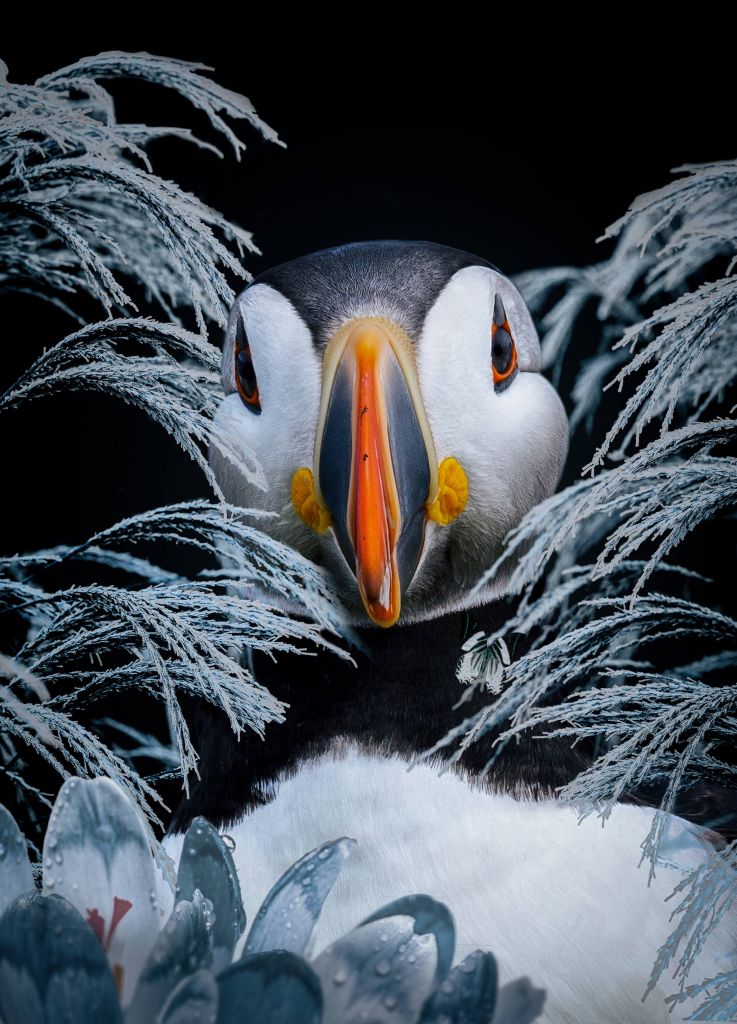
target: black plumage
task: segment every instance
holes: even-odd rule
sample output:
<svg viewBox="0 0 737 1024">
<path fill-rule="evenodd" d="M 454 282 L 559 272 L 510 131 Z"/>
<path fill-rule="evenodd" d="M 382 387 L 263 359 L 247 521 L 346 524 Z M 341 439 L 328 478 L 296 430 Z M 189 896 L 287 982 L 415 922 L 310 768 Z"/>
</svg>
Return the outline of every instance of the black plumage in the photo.
<svg viewBox="0 0 737 1024">
<path fill-rule="evenodd" d="M 267 270 L 256 278 L 253 284 L 266 284 L 272 286 L 290 301 L 310 329 L 316 349 L 323 349 L 333 332 L 345 321 L 347 312 L 363 304 L 393 318 L 413 339 L 419 336 L 427 313 L 446 284 L 457 271 L 470 266 L 493 266 L 486 261 L 469 253 L 434 243 L 380 240 L 347 244 L 307 255 Z"/>
<path fill-rule="evenodd" d="M 504 601 L 498 601 L 481 608 L 447 614 L 439 618 L 386 630 L 369 627 L 356 631 L 365 649 L 354 652 L 355 666 L 326 653 L 313 657 L 286 655 L 273 660 L 262 655 L 253 658 L 257 679 L 289 705 L 285 723 L 268 725 L 264 742 L 252 734 L 236 739 L 224 715 L 207 705 L 198 710 L 197 729 L 201 757 L 200 776 L 176 815 L 172 830 L 184 831 L 195 815 L 204 815 L 219 827 L 226 827 L 275 796 L 275 781 L 297 771 L 300 764 L 325 752 L 340 737 L 356 742 L 367 751 L 411 757 L 431 747 L 439 738 L 489 700 L 483 692 L 454 710 L 462 689 L 456 677 L 458 654 L 464 640 L 480 629 L 490 632 L 502 624 L 510 611 Z M 587 755 L 563 739 L 540 740 L 527 733 L 507 746 L 483 784 L 494 791 L 526 793 L 536 798 L 550 797 L 589 763 Z M 490 757 L 496 732 L 490 732 L 467 751 L 453 768 L 476 780 Z M 453 746 L 437 755 L 447 761 Z"/>
</svg>

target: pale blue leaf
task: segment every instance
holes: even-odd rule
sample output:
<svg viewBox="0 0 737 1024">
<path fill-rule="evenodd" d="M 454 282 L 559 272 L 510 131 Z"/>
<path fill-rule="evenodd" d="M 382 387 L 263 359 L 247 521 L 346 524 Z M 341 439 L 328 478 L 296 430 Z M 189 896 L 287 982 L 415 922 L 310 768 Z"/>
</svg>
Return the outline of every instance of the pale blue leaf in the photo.
<svg viewBox="0 0 737 1024">
<path fill-rule="evenodd" d="M 424 894 L 417 894 L 402 897 L 389 903 L 372 914 L 361 923 L 365 924 L 397 915 L 406 915 L 414 919 L 414 932 L 418 935 L 432 934 L 435 938 L 437 951 L 437 980 L 444 978 L 452 963 L 455 944 L 455 928 L 452 916 L 445 905 Z"/>
<path fill-rule="evenodd" d="M 122 979 L 122 1001 L 125 1006 L 131 997 L 144 963 L 156 939 L 160 923 L 157 905 L 157 877 L 146 831 L 136 809 L 121 789 L 108 778 L 91 780 L 69 779 L 61 787 L 50 818 L 43 845 L 43 890 L 64 896 L 99 932 L 110 963 Z"/>
<path fill-rule="evenodd" d="M 380 918 L 361 925 L 323 951 L 312 965 L 322 984 L 324 1003 L 323 1024 L 361 1024 L 365 1021 L 390 1024 L 403 1024 L 416 1021 L 435 984 L 438 959 L 436 940 L 432 931 L 415 935 L 413 918 L 405 915 Z"/>
<path fill-rule="evenodd" d="M 156 1022 L 162 1024 L 215 1024 L 217 1015 L 218 995 L 217 983 L 212 973 L 206 970 L 199 970 L 182 981 L 173 991 L 162 1010 Z"/>
<path fill-rule="evenodd" d="M 231 962 L 235 944 L 245 928 L 246 919 L 242 904 L 239 883 L 233 858 L 223 839 L 204 817 L 195 817 L 184 838 L 177 876 L 177 900 L 191 900 L 198 889 L 212 904 L 215 919 L 212 931 L 213 953 L 213 969 L 217 971 Z"/>
<path fill-rule="evenodd" d="M 492 1024 L 530 1024 L 539 1017 L 543 1010 L 546 997 L 545 990 L 535 988 L 527 977 L 523 977 L 507 984 L 499 989 L 496 1008 L 492 1020 Z"/>
<path fill-rule="evenodd" d="M 319 980 L 305 961 L 290 952 L 281 950 L 255 954 L 228 967 L 218 977 L 219 1000 L 217 1024 L 245 1024 L 252 1021 L 261 1024 L 321 1024 L 322 996 Z"/>
<path fill-rule="evenodd" d="M 491 953 L 478 950 L 472 953 L 453 969 L 441 983 L 426 1004 L 420 1019 L 420 1024 L 489 1024 L 496 1002 L 498 975 L 496 961 Z"/>
<path fill-rule="evenodd" d="M 268 893 L 251 927 L 244 950 L 243 956 L 272 949 L 285 949 L 302 954 L 308 942 L 325 901 L 355 843 L 354 839 L 342 838 L 324 844 L 302 857 L 283 874 Z"/>
<path fill-rule="evenodd" d="M 0 920 L 0 1018 L 4 1024 L 54 1024 L 68 1021 L 77 1024 L 120 1024 L 121 1016 L 115 984 L 103 949 L 92 931 L 73 907 L 59 895 L 43 896 L 36 893 L 19 897 L 10 905 Z"/>
<path fill-rule="evenodd" d="M 158 938 L 143 968 L 138 985 L 132 1000 L 126 1010 L 126 1024 L 136 1024 L 154 1019 L 174 989 L 183 979 L 199 970 L 210 966 L 212 959 L 210 935 L 211 921 L 211 911 L 206 900 L 199 892 L 195 892 L 193 902 L 181 901 L 177 903 L 170 917 Z"/>
<path fill-rule="evenodd" d="M 36 889 L 24 839 L 13 817 L 5 807 L 0 804 L 0 915 L 17 896 Z"/>
</svg>

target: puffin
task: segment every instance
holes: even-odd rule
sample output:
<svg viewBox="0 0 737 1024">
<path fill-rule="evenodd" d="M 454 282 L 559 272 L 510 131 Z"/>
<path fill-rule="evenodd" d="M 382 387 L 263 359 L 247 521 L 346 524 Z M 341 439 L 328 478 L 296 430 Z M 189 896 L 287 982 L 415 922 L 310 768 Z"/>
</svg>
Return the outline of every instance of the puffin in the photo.
<svg viewBox="0 0 737 1024">
<path fill-rule="evenodd" d="M 246 911 L 250 919 L 279 875 L 306 852 L 342 835 L 359 841 L 325 905 L 311 942 L 317 954 L 382 905 L 411 893 L 426 893 L 447 904 L 455 920 L 458 961 L 477 948 L 493 952 L 502 984 L 524 974 L 547 993 L 541 1020 L 550 1024 L 649 1024 L 685 1019 L 696 1004 L 680 1004 L 670 1013 L 664 998 L 674 990 L 666 974 L 642 1000 L 657 952 L 673 929 L 671 891 L 712 850 L 713 834 L 671 814 L 654 879 L 641 862 L 641 845 L 656 811 L 632 802 L 616 804 L 606 824 L 559 801 L 556 792 L 587 765 L 586 755 L 564 739 L 520 735 L 484 774 L 496 733 L 483 737 L 455 762 L 444 748 L 418 763 L 417 758 L 485 701 L 483 692 L 459 707 L 456 671 L 463 643 L 477 632 L 499 629 L 509 613 L 508 574 L 477 586 L 502 549 L 505 536 L 531 508 L 555 491 L 568 451 L 568 425 L 563 403 L 541 371 L 540 345 L 532 317 L 513 282 L 482 257 L 435 243 L 389 240 L 346 244 L 307 255 L 263 272 L 236 297 L 225 333 L 218 426 L 257 454 L 269 486 L 263 490 L 213 451 L 210 463 L 229 503 L 271 512 L 260 527 L 329 572 L 355 638 L 354 658 L 248 655 L 255 677 L 288 705 L 285 722 L 267 725 L 265 737 L 233 735 L 221 713 L 203 706 L 196 715 L 200 775 L 175 815 L 166 844 L 175 859 L 193 817 L 203 815 L 231 838 Z M 695 981 L 735 968 L 735 918 L 712 935 L 697 961 Z"/>
</svg>

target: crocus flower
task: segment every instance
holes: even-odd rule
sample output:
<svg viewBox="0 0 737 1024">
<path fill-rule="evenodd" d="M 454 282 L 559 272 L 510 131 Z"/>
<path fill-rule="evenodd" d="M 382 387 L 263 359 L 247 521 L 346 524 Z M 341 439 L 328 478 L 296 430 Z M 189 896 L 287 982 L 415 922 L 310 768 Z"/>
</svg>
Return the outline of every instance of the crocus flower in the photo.
<svg viewBox="0 0 737 1024">
<path fill-rule="evenodd" d="M 123 1005 L 131 998 L 141 971 L 173 904 L 173 894 L 167 887 L 156 864 L 139 814 L 120 788 L 108 778 L 89 780 L 71 778 L 62 786 L 51 814 L 43 846 L 43 894 L 59 894 L 75 907 L 91 927 L 106 953 Z"/>
<path fill-rule="evenodd" d="M 453 918 L 446 907 L 425 894 L 403 897 L 380 909 L 310 961 L 306 955 L 320 911 L 356 842 L 345 837 L 326 842 L 300 859 L 275 882 L 247 932 L 237 873 L 227 842 L 204 818 L 196 818 L 181 842 L 175 900 L 154 859 L 142 821 L 123 791 L 109 779 L 71 779 L 62 786 L 50 819 L 43 847 L 43 895 L 36 889 L 24 841 L 11 815 L 0 806 L 0 1020 L 5 1024 L 54 1024 L 61 1020 L 82 1024 L 241 1024 L 245 1021 L 278 1021 L 282 1024 L 340 1024 L 367 1019 L 382 1024 L 445 1024 L 449 1021 L 519 1024 L 533 1021 L 542 1009 L 545 994 L 521 978 L 498 989 L 496 963 L 490 952 L 477 951 L 452 968 L 455 940 Z"/>
</svg>

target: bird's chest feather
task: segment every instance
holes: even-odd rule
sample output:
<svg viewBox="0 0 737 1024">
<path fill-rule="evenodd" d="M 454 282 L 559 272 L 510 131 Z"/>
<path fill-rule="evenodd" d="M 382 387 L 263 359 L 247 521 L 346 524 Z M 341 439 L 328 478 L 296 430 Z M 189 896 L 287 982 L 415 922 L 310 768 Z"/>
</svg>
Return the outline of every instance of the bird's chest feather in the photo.
<svg viewBox="0 0 737 1024">
<path fill-rule="evenodd" d="M 545 1024 L 651 1024 L 686 1019 L 688 1003 L 669 1016 L 663 998 L 675 988 L 668 977 L 641 1003 L 658 949 L 672 932 L 673 900 L 665 901 L 684 874 L 705 859 L 709 851 L 701 830 L 674 816 L 655 880 L 648 885 L 647 865 L 640 866 L 641 844 L 652 822 L 653 809 L 627 804 L 616 805 L 604 828 L 594 815 L 580 822 L 574 809 L 555 802 L 554 792 L 587 766 L 584 754 L 560 740 L 523 737 L 505 750 L 484 782 L 479 774 L 492 752 L 492 735 L 475 744 L 453 769 L 440 773 L 441 764 L 420 763 L 408 772 L 409 761 L 475 710 L 473 701 L 454 708 L 458 692 L 455 670 L 461 642 L 475 628 L 494 629 L 502 612 L 492 607 L 474 610 L 475 622 L 457 614 L 402 630 L 372 631 L 370 652 L 353 667 L 332 660 L 297 658 L 256 664 L 257 677 L 290 706 L 285 723 L 268 727 L 265 742 L 247 735 L 236 742 L 225 721 L 206 715 L 200 725 L 201 777 L 176 815 L 174 830 L 181 833 L 198 813 L 232 837 L 245 907 L 251 920 L 277 877 L 307 852 L 328 840 L 348 836 L 358 841 L 325 905 L 313 941 L 317 952 L 390 900 L 423 892 L 447 904 L 455 919 L 458 960 L 475 948 L 490 949 L 499 962 L 501 982 L 525 975 L 547 991 Z M 737 924 L 733 916 L 709 942 L 693 972 L 700 979 L 734 968 Z M 181 836 L 168 840 L 173 855 L 181 846 Z"/>
<path fill-rule="evenodd" d="M 649 887 L 646 867 L 638 869 L 641 842 L 649 827 L 653 810 L 620 804 L 604 829 L 595 817 L 579 823 L 575 811 L 552 800 L 526 800 L 485 790 L 454 773 L 438 774 L 436 767 L 421 764 L 410 770 L 402 757 L 365 754 L 356 744 L 340 742 L 318 758 L 303 763 L 276 784 L 275 799 L 250 811 L 229 827 L 246 910 L 250 920 L 277 877 L 307 851 L 330 839 L 348 835 L 358 842 L 325 905 L 314 936 L 312 952 L 317 952 L 358 924 L 368 914 L 396 897 L 422 891 L 445 903 L 453 913 L 457 932 L 456 959 L 477 948 L 492 950 L 499 963 L 501 983 L 524 974 L 548 991 L 545 1022 L 653 1022 L 686 1019 L 667 1015 L 663 997 L 670 989 L 655 990 L 643 1006 L 641 999 L 657 950 L 672 930 L 671 904 L 663 901 L 685 872 L 705 858 L 706 850 L 697 830 L 674 817 L 662 867 Z M 729 967 L 724 934 L 702 954 L 701 976 Z"/>
</svg>

